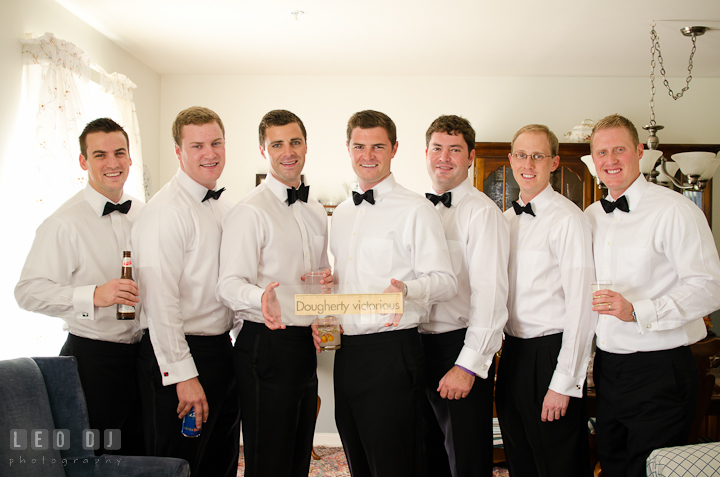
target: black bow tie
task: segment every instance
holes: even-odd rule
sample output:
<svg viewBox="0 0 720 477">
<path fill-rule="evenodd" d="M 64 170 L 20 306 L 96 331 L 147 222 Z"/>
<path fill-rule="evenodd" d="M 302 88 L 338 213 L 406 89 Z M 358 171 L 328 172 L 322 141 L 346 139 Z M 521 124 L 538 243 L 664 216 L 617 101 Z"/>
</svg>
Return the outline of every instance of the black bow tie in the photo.
<svg viewBox="0 0 720 477">
<path fill-rule="evenodd" d="M 601 204 L 606 213 L 612 213 L 616 208 L 623 212 L 628 213 L 629 211 L 629 207 L 626 196 L 622 195 L 619 199 L 614 202 L 605 199 L 601 199 Z"/>
<path fill-rule="evenodd" d="M 363 200 L 365 200 L 369 203 L 373 205 L 375 204 L 373 189 L 368 189 L 365 193 L 361 194 L 353 190 L 353 199 L 355 206 L 360 205 Z"/>
<path fill-rule="evenodd" d="M 520 215 L 523 212 L 533 216 L 534 217 L 536 216 L 533 210 L 532 210 L 530 202 L 527 203 L 524 207 L 520 205 L 517 201 L 512 201 L 512 205 L 516 215 Z"/>
<path fill-rule="evenodd" d="M 287 189 L 287 200 L 289 206 L 298 200 L 307 203 L 309 195 L 309 186 L 301 184 L 298 189 L 294 187 L 290 189 Z"/>
<path fill-rule="evenodd" d="M 425 194 L 426 198 L 431 201 L 433 205 L 437 205 L 440 201 L 445 207 L 450 208 L 452 203 L 451 196 L 451 192 L 446 192 L 441 195 L 438 195 L 430 193 Z"/>
<path fill-rule="evenodd" d="M 123 214 L 127 214 L 131 207 L 131 200 L 127 200 L 127 201 L 121 204 L 114 204 L 108 201 L 105 205 L 102 216 L 107 215 L 114 211 L 118 211 Z"/>
<path fill-rule="evenodd" d="M 224 187 L 220 189 L 216 191 L 217 190 L 208 190 L 208 191 L 202 202 L 204 202 L 212 198 L 213 199 L 218 200 L 223 192 L 226 191 Z"/>
</svg>

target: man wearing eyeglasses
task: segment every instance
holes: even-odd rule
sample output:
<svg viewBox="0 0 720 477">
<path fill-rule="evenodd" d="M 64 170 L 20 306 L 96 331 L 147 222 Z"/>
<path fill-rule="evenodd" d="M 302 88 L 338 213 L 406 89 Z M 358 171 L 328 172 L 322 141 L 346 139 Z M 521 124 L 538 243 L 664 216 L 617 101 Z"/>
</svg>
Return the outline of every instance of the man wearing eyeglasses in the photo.
<svg viewBox="0 0 720 477">
<path fill-rule="evenodd" d="M 596 319 L 591 310 L 591 282 L 594 278 L 590 222 L 574 203 L 552 189 L 549 183 L 551 173 L 559 166 L 558 139 L 546 126 L 533 124 L 521 128 L 513 138 L 509 158 L 514 177 L 520 188 L 520 197 L 505 214 L 511 225 L 510 240 L 508 319 L 505 329 L 505 341 L 498 369 L 496 404 L 509 470 L 514 477 L 537 476 L 544 477 L 585 476 L 590 474 L 586 404 L 583 389 Z"/>
<path fill-rule="evenodd" d="M 426 131 L 426 165 L 432 184 L 432 192 L 426 195 L 441 216 L 454 272 L 458 280 L 458 293 L 451 300 L 432 306 L 429 322 L 419 326 L 427 363 L 426 393 L 431 405 L 426 419 L 428 428 L 425 435 L 425 457 L 427 464 L 427 475 L 435 477 L 456 476 L 492 476 L 493 458 L 492 419 L 495 370 L 494 359 L 502 344 L 502 331 L 507 319 L 507 269 L 509 249 L 509 224 L 493 201 L 467 181 L 469 169 L 475 160 L 475 132 L 467 119 L 456 116 L 439 116 Z"/>
<path fill-rule="evenodd" d="M 594 253 L 598 279 L 612 280 L 612 290 L 600 290 L 593 300 L 594 310 L 601 313 L 597 326 L 597 349 L 594 372 L 598 400 L 597 417 L 598 454 L 604 476 L 644 476 L 646 458 L 655 448 L 685 445 L 695 413 L 698 393 L 698 370 L 689 346 L 707 336 L 702 317 L 720 308 L 720 261 L 711 231 L 702 210 L 681 194 L 647 182 L 639 170 L 639 161 L 643 154 L 636 127 L 626 117 L 612 115 L 598 121 L 591 135 L 591 151 L 598 175 L 608 188 L 608 197 L 591 205 L 586 211 L 593 228 Z"/>
</svg>

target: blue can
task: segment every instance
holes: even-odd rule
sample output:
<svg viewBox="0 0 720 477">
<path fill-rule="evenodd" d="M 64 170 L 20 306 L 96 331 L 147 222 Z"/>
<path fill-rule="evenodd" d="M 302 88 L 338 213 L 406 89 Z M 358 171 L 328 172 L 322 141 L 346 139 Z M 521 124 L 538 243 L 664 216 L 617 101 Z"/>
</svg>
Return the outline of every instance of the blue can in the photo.
<svg viewBox="0 0 720 477">
<path fill-rule="evenodd" d="M 183 436 L 192 438 L 200 436 L 201 430 L 200 428 L 196 427 L 196 418 L 194 406 L 189 413 L 185 415 L 183 419 L 182 426 L 182 432 L 181 430 Z"/>
</svg>

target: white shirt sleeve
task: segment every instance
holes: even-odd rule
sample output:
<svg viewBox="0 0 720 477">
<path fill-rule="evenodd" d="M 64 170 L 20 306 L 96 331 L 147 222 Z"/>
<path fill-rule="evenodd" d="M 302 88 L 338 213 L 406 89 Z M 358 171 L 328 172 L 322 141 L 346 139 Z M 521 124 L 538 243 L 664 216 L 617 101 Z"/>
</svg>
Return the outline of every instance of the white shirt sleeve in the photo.
<svg viewBox="0 0 720 477">
<path fill-rule="evenodd" d="M 403 231 L 408 242 L 413 244 L 412 248 L 414 252 L 413 261 L 416 279 L 404 282 L 408 288 L 407 299 L 414 301 L 422 306 L 430 305 L 446 301 L 454 297 L 457 292 L 457 280 L 453 272 L 441 218 L 432 207 L 418 207 L 411 229 Z"/>
<path fill-rule="evenodd" d="M 132 231 L 133 243 L 137 256 L 134 266 L 144 305 L 144 314 L 147 318 L 148 328 L 155 353 L 165 386 L 188 380 L 199 375 L 196 368 L 185 337 L 179 300 L 180 294 L 180 280 L 184 270 L 185 251 L 194 245 L 195 226 L 170 207 L 157 207 L 146 211 L 137 220 Z"/>
<path fill-rule="evenodd" d="M 25 310 L 62 318 L 70 316 L 80 319 L 95 320 L 94 291 L 97 285 L 89 283 L 80 287 L 71 285 L 71 276 L 77 268 L 77 255 L 80 251 L 72 230 L 55 220 L 46 220 L 37 230 L 36 236 L 15 289 L 15 296 L 19 306 Z"/>
<path fill-rule="evenodd" d="M 565 308 L 563 342 L 558 358 L 558 363 L 552 378 L 549 388 L 558 393 L 574 397 L 582 397 L 582 390 L 585 380 L 591 345 L 597 320 L 597 314 L 592 312 L 591 297 L 591 283 L 594 278 L 594 270 L 592 258 L 592 236 L 589 221 L 583 215 L 569 216 L 564 227 L 558 228 L 550 239 L 552 248 L 560 267 L 562 286 L 565 299 Z"/>
<path fill-rule="evenodd" d="M 473 215 L 469 229 L 466 252 L 471 292 L 470 314 L 464 345 L 456 361 L 457 364 L 475 372 L 480 377 L 486 380 L 496 352 L 502 347 L 503 329 L 508 318 L 507 306 L 508 290 L 508 264 L 510 237 L 509 223 L 499 211 L 485 206 Z"/>
<path fill-rule="evenodd" d="M 654 299 L 644 299 L 633 302 L 638 322 L 637 330 L 640 334 L 674 329 L 698 319 L 711 311 L 720 308 L 720 267 L 717 250 L 711 232 L 701 211 L 692 203 L 678 202 L 656 218 L 661 222 L 655 240 L 664 253 L 670 265 L 676 274 L 679 285 L 666 294 Z"/>
<path fill-rule="evenodd" d="M 262 218 L 258 212 L 250 206 L 238 205 L 227 214 L 223 221 L 223 234 L 220 251 L 220 273 L 217 288 L 217 297 L 220 302 L 234 311 L 248 310 L 256 314 L 262 314 L 261 301 L 264 289 L 256 285 L 258 281 L 258 263 L 260 263 L 262 251 L 266 241 L 265 230 L 262 226 Z"/>
</svg>

